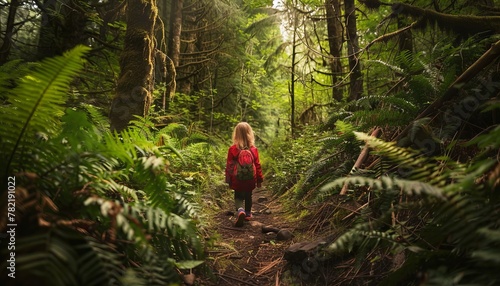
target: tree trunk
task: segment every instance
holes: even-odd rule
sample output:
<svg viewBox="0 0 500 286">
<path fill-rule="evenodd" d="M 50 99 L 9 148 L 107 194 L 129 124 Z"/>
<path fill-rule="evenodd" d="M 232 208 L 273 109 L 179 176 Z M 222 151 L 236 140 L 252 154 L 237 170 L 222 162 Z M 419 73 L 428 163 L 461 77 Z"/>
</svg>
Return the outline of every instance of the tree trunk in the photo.
<svg viewBox="0 0 500 286">
<path fill-rule="evenodd" d="M 43 5 L 44 9 L 42 9 L 41 14 L 41 24 L 39 34 L 39 40 L 37 50 L 37 58 L 42 59 L 46 57 L 51 57 L 56 55 L 56 50 L 57 45 L 55 37 L 55 32 L 57 25 L 57 20 L 50 11 L 57 11 L 57 2 L 52 0 L 44 0 Z"/>
<path fill-rule="evenodd" d="M 193 90 L 193 87 L 196 81 L 196 70 L 200 70 L 200 65 L 193 63 L 197 61 L 196 57 L 192 56 L 196 50 L 196 45 L 200 40 L 198 37 L 198 24 L 199 20 L 192 10 L 185 14 L 186 20 L 185 26 L 192 30 L 185 34 L 185 40 L 184 38 L 185 45 L 183 48 L 183 58 L 182 63 L 183 67 L 177 70 L 178 74 L 179 84 L 179 91 L 184 94 L 191 94 Z M 198 7 L 193 5 L 192 9 L 196 9 Z"/>
<path fill-rule="evenodd" d="M 43 5 L 38 47 L 37 56 L 38 60 L 48 57 L 52 57 L 63 54 L 64 52 L 73 48 L 79 44 L 86 44 L 86 40 L 88 39 L 88 35 L 85 31 L 86 25 L 90 14 L 89 9 L 79 3 L 78 0 L 69 0 L 60 2 L 52 0 L 46 0 Z"/>
<path fill-rule="evenodd" d="M 121 131 L 127 127 L 130 121 L 136 116 L 146 116 L 151 104 L 154 79 L 153 75 L 154 71 L 153 64 L 155 52 L 154 27 L 158 11 L 155 0 L 128 0 L 127 13 L 127 28 L 124 41 L 124 48 L 121 55 L 120 64 L 121 72 L 117 83 L 116 94 L 111 106 L 110 115 L 110 123 L 112 131 Z"/>
<path fill-rule="evenodd" d="M 327 21 L 328 41 L 330 50 L 330 54 L 334 59 L 329 59 L 329 63 L 332 74 L 332 97 L 338 101 L 342 100 L 342 89 L 335 87 L 342 73 L 342 67 L 340 59 L 341 57 L 343 28 L 342 23 L 340 19 L 341 15 L 340 4 L 339 0 L 325 0 L 326 13 L 327 17 Z"/>
<path fill-rule="evenodd" d="M 2 65 L 6 63 L 9 55 L 12 44 L 12 38 L 14 29 L 15 17 L 20 3 L 19 0 L 11 0 L 11 2 L 9 6 L 9 12 L 6 25 L 5 37 L 4 37 L 2 46 L 0 48 L 0 65 Z"/>
<path fill-rule="evenodd" d="M 292 48 L 292 52 L 291 75 L 291 80 L 289 88 L 290 98 L 291 112 L 290 116 L 291 128 L 291 134 L 293 138 L 295 134 L 295 78 L 296 58 L 297 36 L 297 26 L 298 18 L 297 14 L 294 10 L 292 18 L 293 24 L 293 31 Z"/>
<path fill-rule="evenodd" d="M 350 80 L 349 101 L 358 100 L 363 91 L 363 86 L 361 70 L 361 64 L 358 58 L 359 48 L 359 43 L 357 33 L 357 28 L 356 11 L 355 7 L 354 0 L 344 0 L 345 10 L 345 24 L 347 32 L 346 32 L 348 51 L 348 56 L 350 72 Z"/>
<path fill-rule="evenodd" d="M 176 1 L 171 1 L 171 19 L 172 23 L 170 27 L 170 37 L 168 40 L 168 44 L 167 61 L 171 61 L 167 65 L 167 75 L 166 92 L 163 99 L 163 108 L 164 110 L 168 108 L 168 103 L 174 95 L 176 91 L 176 69 L 179 65 L 180 61 L 181 41 L 182 22 L 182 18 L 183 0 Z"/>
</svg>

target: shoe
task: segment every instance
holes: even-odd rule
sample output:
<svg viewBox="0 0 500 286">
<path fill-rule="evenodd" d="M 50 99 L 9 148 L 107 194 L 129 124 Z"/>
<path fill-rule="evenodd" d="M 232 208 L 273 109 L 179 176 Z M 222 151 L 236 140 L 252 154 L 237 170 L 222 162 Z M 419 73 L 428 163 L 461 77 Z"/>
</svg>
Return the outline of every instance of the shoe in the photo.
<svg viewBox="0 0 500 286">
<path fill-rule="evenodd" d="M 244 211 L 239 209 L 238 214 L 235 224 L 236 227 L 241 227 L 243 226 L 246 215 Z"/>
<path fill-rule="evenodd" d="M 245 212 L 245 220 L 250 221 L 253 217 L 251 213 L 252 212 Z"/>
</svg>

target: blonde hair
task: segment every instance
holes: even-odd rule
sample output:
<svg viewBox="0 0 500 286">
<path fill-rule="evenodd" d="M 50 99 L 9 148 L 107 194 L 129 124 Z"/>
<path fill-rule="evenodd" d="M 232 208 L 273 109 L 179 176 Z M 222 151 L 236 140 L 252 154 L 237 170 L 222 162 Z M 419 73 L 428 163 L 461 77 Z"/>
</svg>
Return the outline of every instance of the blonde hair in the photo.
<svg viewBox="0 0 500 286">
<path fill-rule="evenodd" d="M 235 127 L 233 131 L 232 138 L 233 144 L 235 144 L 239 149 L 249 148 L 253 146 L 255 146 L 255 138 L 254 133 L 251 126 L 246 122 L 239 122 Z"/>
</svg>

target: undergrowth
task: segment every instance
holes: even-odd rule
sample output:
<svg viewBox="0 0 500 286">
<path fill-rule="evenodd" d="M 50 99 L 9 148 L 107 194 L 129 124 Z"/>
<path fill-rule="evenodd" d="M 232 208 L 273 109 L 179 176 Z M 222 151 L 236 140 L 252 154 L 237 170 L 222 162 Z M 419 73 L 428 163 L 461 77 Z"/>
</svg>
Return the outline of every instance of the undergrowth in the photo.
<svg viewBox="0 0 500 286">
<path fill-rule="evenodd" d="M 97 108 L 85 104 L 69 108 L 65 104 L 72 81 L 85 64 L 83 57 L 89 48 L 77 47 L 63 56 L 44 60 L 36 65 L 33 71 L 23 64 L 13 72 L 8 64 L 0 68 L 0 86 L 5 93 L 0 110 L 0 138 L 2 167 L 1 171 L 3 186 L 7 186 L 7 181 L 16 183 L 2 188 L 1 195 L 12 200 L 2 200 L 0 208 L 3 214 L 12 209 L 15 201 L 15 211 L 8 222 L 6 214 L 0 221 L 0 232 L 5 233 L 14 221 L 16 225 L 15 255 L 16 261 L 16 278 L 2 285 L 27 285 L 35 281 L 40 285 L 173 285 L 181 282 L 183 273 L 204 268 L 204 241 L 208 236 L 201 226 L 200 204 L 202 191 L 211 192 L 212 187 L 207 178 L 218 175 L 221 170 L 211 168 L 220 165 L 216 143 L 207 135 L 179 124 L 157 129 L 149 118 L 137 118 L 124 132 L 109 133 L 107 121 Z M 7 277 L 8 265 L 7 259 L 2 259 L 1 277 Z M 8 257 L 7 247 L 2 240 L 2 257 Z"/>
</svg>

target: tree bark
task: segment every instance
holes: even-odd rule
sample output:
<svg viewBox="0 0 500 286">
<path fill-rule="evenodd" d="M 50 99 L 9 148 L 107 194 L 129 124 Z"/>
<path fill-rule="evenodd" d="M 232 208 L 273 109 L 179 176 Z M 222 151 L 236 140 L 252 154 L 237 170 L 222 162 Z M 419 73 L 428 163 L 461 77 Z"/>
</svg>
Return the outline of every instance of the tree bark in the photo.
<svg viewBox="0 0 500 286">
<path fill-rule="evenodd" d="M 198 31 L 198 26 L 201 19 L 197 17 L 196 13 L 193 13 L 193 11 L 189 11 L 185 16 L 186 20 L 185 26 L 191 31 L 185 33 L 184 39 L 185 45 L 183 48 L 182 59 L 182 67 L 177 70 L 178 79 L 179 85 L 179 92 L 186 94 L 191 94 L 194 89 L 195 82 L 197 81 L 197 75 L 196 71 L 201 69 L 202 62 L 197 63 L 198 59 L 195 57 L 189 57 L 189 55 L 194 54 L 197 49 L 196 45 L 199 44 L 200 41 L 198 33 L 203 33 L 202 31 Z M 199 9 L 204 10 L 205 8 L 201 7 L 197 7 L 196 5 L 191 8 L 197 10 Z"/>
<path fill-rule="evenodd" d="M 2 65 L 6 63 L 11 50 L 12 42 L 13 31 L 14 31 L 15 18 L 18 8 L 20 4 L 19 0 L 11 0 L 11 2 L 9 6 L 9 12 L 6 25 L 5 37 L 4 37 L 2 46 L 0 48 L 0 65 Z"/>
<path fill-rule="evenodd" d="M 89 37 L 85 30 L 88 20 L 88 16 L 92 12 L 76 0 L 66 0 L 61 2 L 54 0 L 45 0 L 42 8 L 42 16 L 37 54 L 37 58 L 40 60 L 46 57 L 52 57 L 63 54 L 64 52 L 73 48 L 79 44 L 84 44 Z"/>
<path fill-rule="evenodd" d="M 291 72 L 291 76 L 289 88 L 290 97 L 291 111 L 290 117 L 291 127 L 291 134 L 293 138 L 295 135 L 295 78 L 296 58 L 297 36 L 297 28 L 298 24 L 297 13 L 293 11 L 292 19 L 293 23 L 293 27 L 292 50 L 292 55 Z"/>
<path fill-rule="evenodd" d="M 356 10 L 354 0 L 344 0 L 345 12 L 345 21 L 348 53 L 348 57 L 350 73 L 350 80 L 349 101 L 358 100 L 363 91 L 363 86 L 361 69 L 361 65 L 360 61 L 358 57 L 359 49 L 359 42 L 357 34 L 357 29 Z"/>
<path fill-rule="evenodd" d="M 411 17 L 419 22 L 420 24 L 419 28 L 423 29 L 429 26 L 435 25 L 444 31 L 451 31 L 456 34 L 465 37 L 482 33 L 491 33 L 495 34 L 500 33 L 500 17 L 496 16 L 486 16 L 464 15 L 454 15 L 437 12 L 429 9 L 425 9 L 404 3 L 396 3 L 392 5 L 393 14 L 407 17 Z"/>
<path fill-rule="evenodd" d="M 180 62 L 181 42 L 182 22 L 182 18 L 183 0 L 176 1 L 171 1 L 171 19 L 172 23 L 170 27 L 170 38 L 168 39 L 168 43 L 167 60 L 170 63 L 167 63 L 167 75 L 166 92 L 163 99 L 163 108 L 165 111 L 168 107 L 168 103 L 174 95 L 176 91 L 176 70 Z"/>
<path fill-rule="evenodd" d="M 342 89 L 335 86 L 341 76 L 342 72 L 342 65 L 340 60 L 341 56 L 342 46 L 342 40 L 343 28 L 341 20 L 341 13 L 340 4 L 339 0 L 325 0 L 325 4 L 327 19 L 327 25 L 328 39 L 330 54 L 333 58 L 329 59 L 329 63 L 332 74 L 332 96 L 335 100 L 340 101 L 342 100 Z"/>
<path fill-rule="evenodd" d="M 158 11 L 157 12 L 156 0 L 128 0 L 127 13 L 127 28 L 124 41 L 124 48 L 121 55 L 120 64 L 121 71 L 117 84 L 116 95 L 112 102 L 110 113 L 110 126 L 112 131 L 121 131 L 126 128 L 131 120 L 136 116 L 143 116 L 147 115 L 152 99 L 152 95 L 154 80 L 153 74 L 154 70 L 153 65 L 155 53 L 154 27 Z"/>
</svg>

